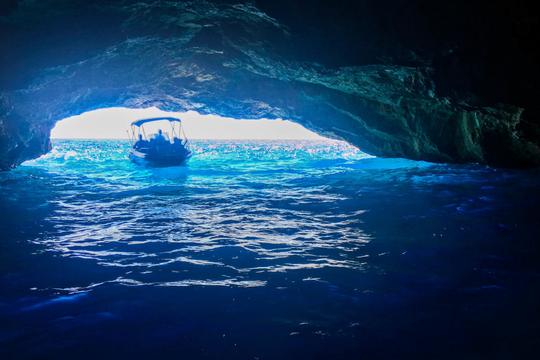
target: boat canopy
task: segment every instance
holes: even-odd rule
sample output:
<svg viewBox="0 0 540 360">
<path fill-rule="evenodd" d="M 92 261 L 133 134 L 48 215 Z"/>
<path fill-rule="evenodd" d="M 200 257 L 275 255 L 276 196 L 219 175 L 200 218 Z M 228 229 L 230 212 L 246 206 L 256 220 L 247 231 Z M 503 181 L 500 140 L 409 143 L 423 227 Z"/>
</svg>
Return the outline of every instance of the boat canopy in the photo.
<svg viewBox="0 0 540 360">
<path fill-rule="evenodd" d="M 181 119 L 172 117 L 154 117 L 156 118 L 151 118 L 141 119 L 133 122 L 132 121 L 131 126 L 141 127 L 140 126 L 146 123 L 157 121 L 168 120 L 166 121 L 173 122 L 177 122 L 181 123 Z"/>
</svg>

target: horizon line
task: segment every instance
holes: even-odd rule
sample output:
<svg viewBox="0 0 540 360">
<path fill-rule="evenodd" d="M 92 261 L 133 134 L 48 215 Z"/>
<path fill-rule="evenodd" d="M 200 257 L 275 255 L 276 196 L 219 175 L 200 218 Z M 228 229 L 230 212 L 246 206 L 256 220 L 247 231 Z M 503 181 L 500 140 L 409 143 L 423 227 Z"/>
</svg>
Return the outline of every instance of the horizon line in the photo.
<svg viewBox="0 0 540 360">
<path fill-rule="evenodd" d="M 314 141 L 340 141 L 347 142 L 344 140 L 335 139 L 324 137 L 319 138 L 189 138 L 188 141 L 195 140 L 256 140 L 281 141 L 305 140 Z M 77 137 L 69 138 L 55 137 L 51 137 L 50 140 L 116 140 L 131 141 L 130 139 L 124 138 L 95 138 Z"/>
</svg>

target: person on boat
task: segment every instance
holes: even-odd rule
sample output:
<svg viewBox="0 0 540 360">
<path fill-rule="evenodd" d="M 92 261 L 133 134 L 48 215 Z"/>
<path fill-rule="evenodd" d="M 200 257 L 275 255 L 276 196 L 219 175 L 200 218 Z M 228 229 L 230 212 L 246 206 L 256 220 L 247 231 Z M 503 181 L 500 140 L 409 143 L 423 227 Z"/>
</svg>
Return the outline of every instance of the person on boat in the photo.
<svg viewBox="0 0 540 360">
<path fill-rule="evenodd" d="M 157 134 L 153 137 L 152 141 L 158 143 L 162 143 L 166 141 L 166 139 L 161 129 L 159 129 Z"/>
<path fill-rule="evenodd" d="M 134 148 L 137 149 L 143 148 L 144 146 L 147 142 L 148 141 L 144 140 L 142 134 L 139 134 L 138 137 L 138 141 L 134 144 Z"/>
</svg>

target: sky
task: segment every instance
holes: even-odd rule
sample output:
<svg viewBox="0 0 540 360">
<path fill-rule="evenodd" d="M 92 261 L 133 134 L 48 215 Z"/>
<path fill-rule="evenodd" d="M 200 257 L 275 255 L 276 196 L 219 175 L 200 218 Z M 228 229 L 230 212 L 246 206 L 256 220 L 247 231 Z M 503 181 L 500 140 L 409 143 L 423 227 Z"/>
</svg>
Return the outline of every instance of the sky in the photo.
<svg viewBox="0 0 540 360">
<path fill-rule="evenodd" d="M 109 108 L 92 111 L 61 120 L 56 125 L 51 134 L 51 138 L 73 139 L 77 138 L 110 139 L 128 139 L 127 131 L 130 127 L 131 122 L 141 118 L 163 116 L 181 117 L 186 136 L 191 139 L 296 139 L 322 139 L 324 138 L 296 123 L 285 120 L 270 120 L 266 119 L 254 120 L 241 120 L 210 115 L 201 115 L 195 112 L 178 113 L 166 112 L 156 108 L 138 109 L 116 108 Z"/>
</svg>

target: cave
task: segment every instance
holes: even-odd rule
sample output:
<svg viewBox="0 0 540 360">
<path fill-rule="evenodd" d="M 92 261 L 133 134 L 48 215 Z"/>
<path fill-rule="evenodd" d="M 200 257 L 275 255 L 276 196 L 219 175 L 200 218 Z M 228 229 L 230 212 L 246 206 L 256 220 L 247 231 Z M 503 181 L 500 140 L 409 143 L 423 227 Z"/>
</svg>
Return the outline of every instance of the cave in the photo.
<svg viewBox="0 0 540 360">
<path fill-rule="evenodd" d="M 540 233 L 540 108 L 537 100 L 540 18 L 531 3 L 506 1 L 362 0 L 3 0 L 0 8 L 0 359 L 113 359 L 166 358 L 207 359 L 379 359 L 534 358 L 540 345 L 539 313 Z M 182 149 L 174 164 L 138 163 L 133 156 Z M 148 135 L 132 129 L 157 119 L 186 127 L 187 136 L 157 127 Z M 241 134 L 242 123 L 260 130 Z"/>
<path fill-rule="evenodd" d="M 0 80 L 0 167 L 5 170 L 49 151 L 48 133 L 57 120 L 98 108 L 120 106 L 139 108 L 155 106 L 167 111 L 188 111 L 240 118 L 285 118 L 293 120 L 323 135 L 344 140 L 376 156 L 397 157 L 437 162 L 480 163 L 505 167 L 536 166 L 539 158 L 537 114 L 532 85 L 538 75 L 534 65 L 538 58 L 532 31 L 537 24 L 525 7 L 512 8 L 506 20 L 506 5 L 432 4 L 427 1 L 406 2 L 346 1 L 337 7 L 309 2 L 281 2 L 230 3 L 226 1 L 189 3 L 109 1 L 35 3 L 13 1 L 2 7 L 1 37 L 2 51 Z M 485 24 L 474 21 L 487 11 Z M 340 23 L 331 22 L 332 16 L 340 16 Z"/>
</svg>

